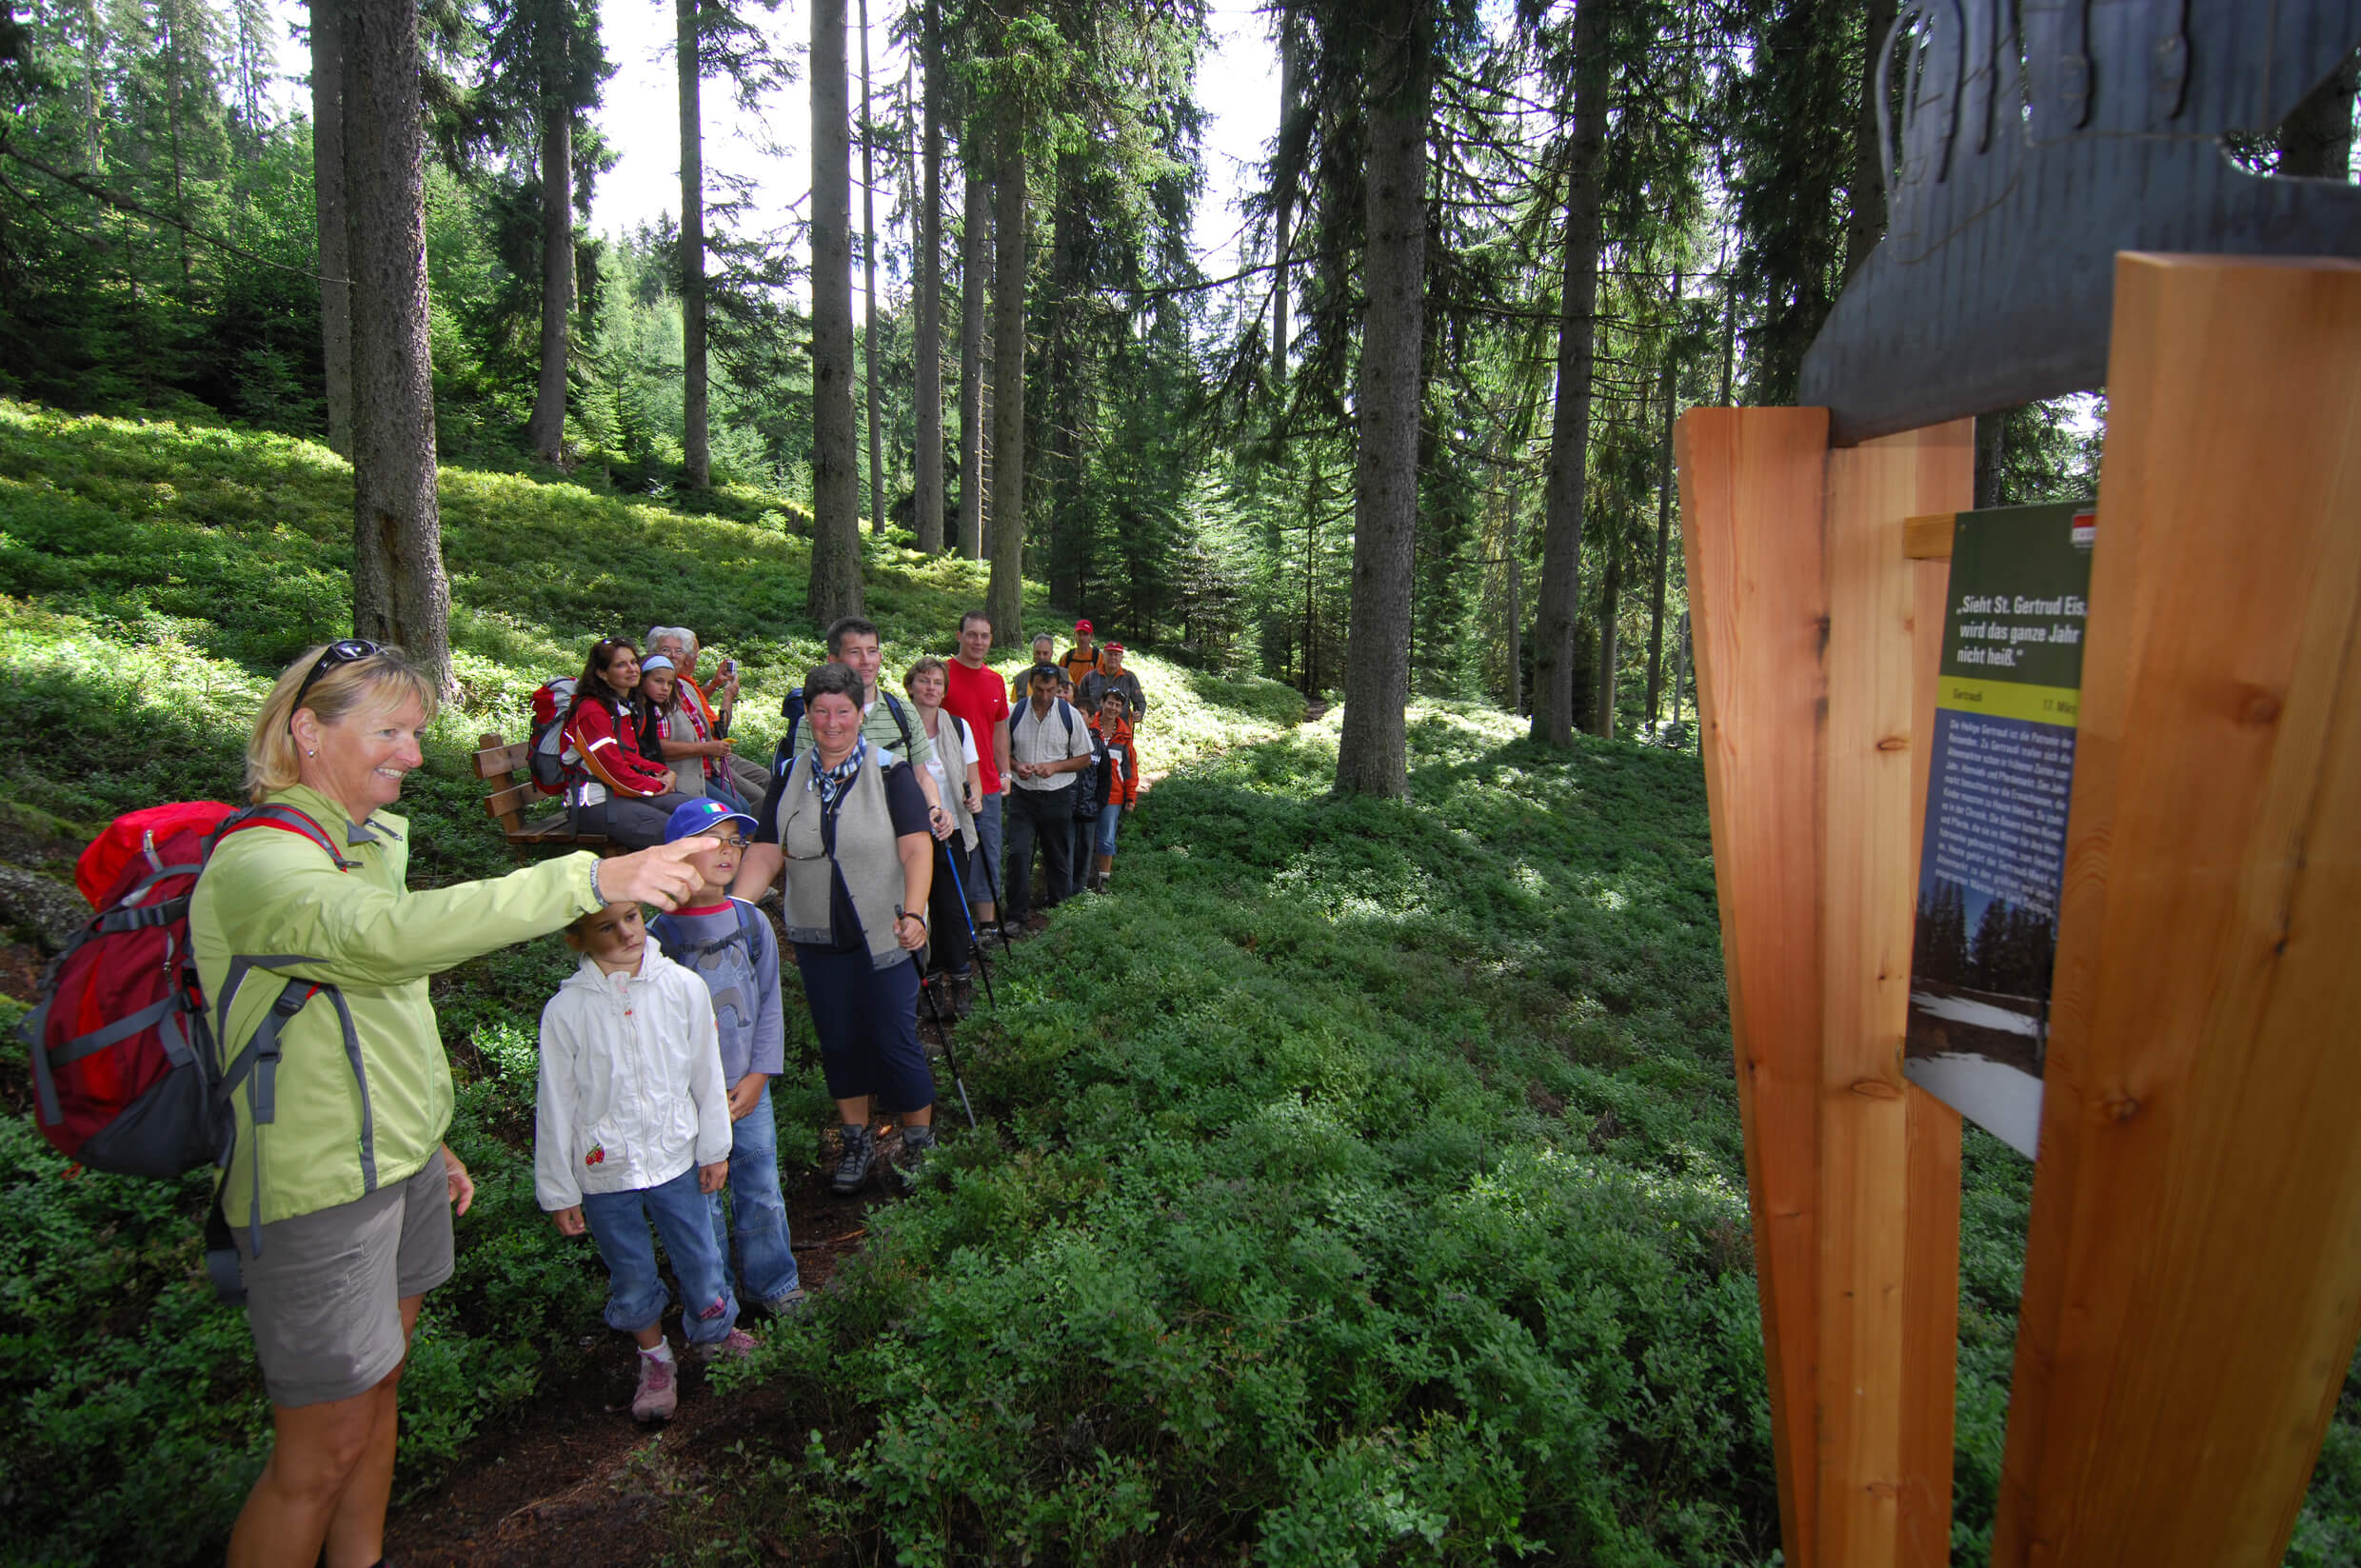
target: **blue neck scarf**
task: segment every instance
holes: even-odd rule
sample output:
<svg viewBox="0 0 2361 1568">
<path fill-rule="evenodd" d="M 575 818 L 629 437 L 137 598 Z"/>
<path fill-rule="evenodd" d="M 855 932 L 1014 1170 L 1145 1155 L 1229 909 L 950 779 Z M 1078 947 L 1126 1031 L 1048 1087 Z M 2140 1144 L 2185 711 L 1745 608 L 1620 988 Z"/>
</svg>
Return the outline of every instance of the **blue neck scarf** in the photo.
<svg viewBox="0 0 2361 1568">
<path fill-rule="evenodd" d="M 834 810 L 840 798 L 857 777 L 863 761 L 863 745 L 858 744 L 845 760 L 832 768 L 823 765 L 816 747 L 811 754 L 811 783 L 820 794 L 824 810 Z"/>
</svg>

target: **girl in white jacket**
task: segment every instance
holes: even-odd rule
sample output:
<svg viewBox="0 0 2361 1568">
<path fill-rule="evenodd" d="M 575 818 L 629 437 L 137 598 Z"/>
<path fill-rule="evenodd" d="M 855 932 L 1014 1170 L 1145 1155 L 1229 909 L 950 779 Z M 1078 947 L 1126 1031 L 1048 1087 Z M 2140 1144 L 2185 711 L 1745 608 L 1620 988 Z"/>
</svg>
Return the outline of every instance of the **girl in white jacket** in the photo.
<svg viewBox="0 0 2361 1568">
<path fill-rule="evenodd" d="M 645 936 L 639 903 L 625 901 L 584 916 L 565 931 L 566 943 L 584 957 L 546 1007 L 541 1021 L 535 1173 L 538 1202 L 565 1236 L 590 1232 L 611 1279 L 604 1318 L 611 1327 L 633 1335 L 640 1348 L 640 1378 L 631 1411 L 641 1422 L 668 1419 L 678 1399 L 672 1352 L 660 1328 L 668 1295 L 657 1269 L 649 1224 L 663 1240 L 684 1294 L 684 1339 L 703 1358 L 744 1355 L 755 1342 L 737 1323 L 738 1306 L 717 1240 L 717 1194 L 725 1182 L 732 1133 L 709 991 L 695 975 L 667 959 Z"/>
</svg>

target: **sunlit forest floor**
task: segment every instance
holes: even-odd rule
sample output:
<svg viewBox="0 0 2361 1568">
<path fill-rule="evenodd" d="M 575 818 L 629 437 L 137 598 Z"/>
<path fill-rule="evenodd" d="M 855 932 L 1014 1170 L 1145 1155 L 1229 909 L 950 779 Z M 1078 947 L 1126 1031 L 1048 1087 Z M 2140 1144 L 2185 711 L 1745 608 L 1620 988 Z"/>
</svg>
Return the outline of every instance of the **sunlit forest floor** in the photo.
<svg viewBox="0 0 2361 1568">
<path fill-rule="evenodd" d="M 437 984 L 437 1008 L 464 1087 L 452 1141 L 480 1181 L 452 1284 L 431 1297 L 407 1378 L 395 1539 L 402 1561 L 556 1561 L 593 1540 L 614 1561 L 1769 1563 L 1777 1521 L 1702 780 L 1695 755 L 1591 740 L 1550 753 L 1497 710 L 1419 705 L 1407 801 L 1330 800 L 1338 714 L 1302 725 L 1300 698 L 1268 682 L 1216 679 L 1146 656 L 1148 765 L 1175 769 L 1126 825 L 1116 893 L 1071 903 L 996 968 L 997 999 L 956 1035 L 982 1131 L 955 1125 L 918 1196 L 863 1211 L 798 1208 L 799 1242 L 856 1235 L 806 1320 L 772 1330 L 754 1361 L 693 1385 L 681 1427 L 646 1436 L 608 1408 L 619 1351 L 598 1322 L 605 1282 L 586 1245 L 559 1239 L 531 1201 L 532 1019 L 569 963 L 553 939 L 467 965 Z M 69 858 L 109 816 L 154 801 L 232 793 L 248 716 L 285 660 L 347 626 L 349 470 L 320 447 L 273 436 L 66 418 L 0 403 L 0 714 L 15 738 L 0 772 L 0 1022 L 21 1017 L 44 947 L 73 916 Z M 0 1562 L 216 1561 L 268 1427 L 243 1320 L 202 1283 L 194 1221 L 206 1189 L 66 1173 L 32 1126 L 22 1055 L 0 1058 Z M 508 867 L 466 757 L 483 729 L 520 730 L 527 693 L 604 633 L 685 621 L 747 671 L 749 748 L 771 741 L 778 694 L 819 651 L 797 619 L 806 550 L 782 500 L 731 491 L 702 515 L 527 476 L 446 470 L 442 484 L 462 694 L 406 790 L 421 886 Z M 1956 1562 L 1987 1560 L 2030 1181 L 2025 1161 L 1972 1132 L 1963 1228 Z M 869 599 L 893 670 L 947 645 L 982 568 L 870 543 Z M 2361 1385 L 2349 1381 L 2289 1561 L 2325 1566 L 2361 1558 Z M 809 1180 L 830 1120 L 799 996 L 788 997 L 790 1067 L 777 1096 L 789 1188 Z M 542 1469 L 498 1492 L 500 1518 L 468 1518 L 467 1479 L 509 1460 Z"/>
</svg>

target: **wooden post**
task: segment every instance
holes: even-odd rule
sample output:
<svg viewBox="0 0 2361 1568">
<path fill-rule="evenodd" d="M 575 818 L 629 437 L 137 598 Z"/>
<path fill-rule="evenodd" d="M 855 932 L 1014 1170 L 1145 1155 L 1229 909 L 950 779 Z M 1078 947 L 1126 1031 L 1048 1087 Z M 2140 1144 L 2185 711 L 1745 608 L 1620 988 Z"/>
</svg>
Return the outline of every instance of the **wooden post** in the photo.
<svg viewBox="0 0 2361 1568">
<path fill-rule="evenodd" d="M 1940 1110 L 1902 1074 L 1927 752 L 1941 627 L 1939 591 L 1931 622 L 1921 613 L 1924 565 L 1905 555 L 1907 518 L 1937 509 L 1965 509 L 1973 501 L 1973 422 L 1963 420 L 1830 452 L 1826 539 L 1829 589 L 1824 871 L 1825 1027 L 1820 1072 L 1821 1237 L 1819 1395 L 1819 1563 L 1835 1568 L 1948 1563 L 1955 1367 L 1959 1133 L 1957 1118 Z"/>
<path fill-rule="evenodd" d="M 1965 422 L 1830 453 L 1821 409 L 1696 409 L 1681 420 L 1678 444 L 1700 710 L 1769 1375 L 1787 1561 L 1800 1568 L 1891 1564 L 1935 1568 L 1948 1560 L 1958 1205 L 1958 1120 L 1900 1075 L 1917 855 L 1945 566 L 1905 557 L 1906 517 L 1968 505 L 1973 455 Z"/>
<path fill-rule="evenodd" d="M 2214 1568 L 2280 1562 L 2361 1326 L 2361 266 L 2126 254 L 2118 262 L 2105 452 L 2038 1165 L 1994 1564 Z"/>
<path fill-rule="evenodd" d="M 1786 1558 L 1798 1568 L 1816 1564 L 1817 1455 L 1815 1439 L 1818 1233 L 1818 1049 L 1821 1028 L 1819 785 L 1826 686 L 1820 658 L 1827 615 L 1821 545 L 1828 421 L 1825 409 L 1695 408 L 1682 417 L 1676 432 L 1702 751 L 1705 765 Z"/>
</svg>

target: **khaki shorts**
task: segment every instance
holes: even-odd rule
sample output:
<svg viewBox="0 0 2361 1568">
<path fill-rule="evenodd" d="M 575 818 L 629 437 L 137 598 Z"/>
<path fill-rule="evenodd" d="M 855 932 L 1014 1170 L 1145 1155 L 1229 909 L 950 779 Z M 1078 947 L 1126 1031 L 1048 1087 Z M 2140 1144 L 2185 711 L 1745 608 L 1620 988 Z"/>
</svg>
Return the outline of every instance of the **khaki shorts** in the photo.
<svg viewBox="0 0 2361 1568">
<path fill-rule="evenodd" d="M 453 1272 L 453 1233 L 444 1158 L 439 1148 L 414 1177 L 353 1201 L 262 1225 L 260 1256 L 248 1253 L 250 1230 L 234 1227 L 249 1320 L 269 1400 L 284 1409 L 359 1396 L 398 1368 L 407 1351 L 398 1302 L 446 1281 Z"/>
</svg>

